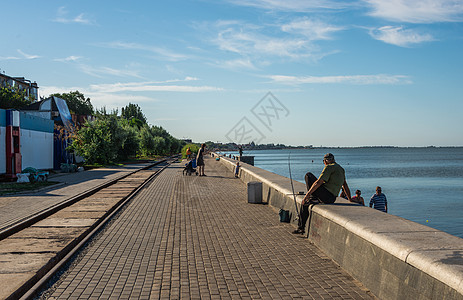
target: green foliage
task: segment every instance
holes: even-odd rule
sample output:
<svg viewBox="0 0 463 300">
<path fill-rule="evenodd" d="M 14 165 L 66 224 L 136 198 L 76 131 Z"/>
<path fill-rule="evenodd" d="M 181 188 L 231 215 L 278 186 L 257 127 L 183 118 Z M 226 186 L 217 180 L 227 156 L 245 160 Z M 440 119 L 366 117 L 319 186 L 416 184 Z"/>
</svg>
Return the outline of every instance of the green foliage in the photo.
<svg viewBox="0 0 463 300">
<path fill-rule="evenodd" d="M 179 153 L 181 151 L 182 145 L 183 145 L 181 141 L 171 136 L 170 137 L 170 153 Z"/>
<path fill-rule="evenodd" d="M 148 156 L 153 155 L 154 153 L 154 138 L 148 126 L 145 126 L 141 128 L 140 133 L 140 148 L 143 155 Z"/>
<path fill-rule="evenodd" d="M 148 126 L 146 125 L 140 129 L 141 147 L 141 152 L 145 155 L 165 155 L 173 153 L 177 153 L 181 150 L 182 142 L 176 139 L 169 134 L 166 130 L 159 126 Z"/>
<path fill-rule="evenodd" d="M 215 145 L 215 143 L 211 141 L 206 141 L 208 142 L 205 142 L 207 148 L 209 149 L 213 149 Z"/>
<path fill-rule="evenodd" d="M 185 144 L 181 150 L 182 157 L 185 158 L 187 157 L 186 152 L 187 149 L 190 148 L 191 152 L 194 154 L 198 153 L 200 147 L 198 146 L 200 145 L 190 143 L 190 144 Z"/>
<path fill-rule="evenodd" d="M 139 120 L 141 119 L 135 118 L 130 119 L 130 123 L 129 121 L 130 126 L 135 127 L 139 129 L 144 125 L 143 121 Z"/>
<path fill-rule="evenodd" d="M 67 105 L 72 114 L 73 113 L 80 115 L 91 115 L 94 113 L 90 98 L 86 98 L 83 94 L 76 90 L 77 91 L 66 93 L 61 94 L 57 93 L 53 94 L 50 96 L 55 96 L 63 99 L 66 100 Z"/>
<path fill-rule="evenodd" d="M 106 110 L 107 109 L 103 108 L 96 111 L 97 120 L 86 123 L 76 134 L 73 138 L 73 143 L 70 149 L 75 151 L 79 155 L 84 157 L 87 164 L 105 164 L 112 163 L 118 160 L 126 160 L 131 157 L 141 154 L 145 156 L 166 155 L 179 152 L 184 143 L 171 136 L 166 130 L 159 126 L 150 126 L 137 123 L 136 126 L 132 126 L 137 118 L 126 119 L 117 115 L 117 109 L 108 114 Z"/>
<path fill-rule="evenodd" d="M 117 116 L 118 114 L 118 110 L 117 108 L 112 110 L 111 112 L 107 112 L 106 108 L 105 106 L 101 107 L 103 108 L 97 109 L 95 111 L 96 116 L 107 116 L 112 115 Z"/>
<path fill-rule="evenodd" d="M 154 144 L 153 149 L 154 154 L 158 154 L 163 155 L 168 154 L 168 149 L 166 146 L 168 143 L 168 141 L 162 137 L 158 136 L 154 136 L 153 139 Z"/>
<path fill-rule="evenodd" d="M 128 159 L 129 157 L 136 156 L 138 153 L 140 149 L 140 142 L 139 131 L 136 129 L 132 127 L 127 124 L 122 124 L 122 128 L 125 134 L 125 139 L 118 152 L 118 158 L 124 160 Z"/>
<path fill-rule="evenodd" d="M 75 151 L 77 155 L 84 157 L 87 163 L 91 164 L 98 163 L 107 164 L 111 162 L 116 158 L 117 152 L 117 148 L 114 147 L 114 139 L 110 130 L 112 126 L 110 118 L 99 118 L 92 122 L 87 122 L 77 133 L 73 140 L 72 145 L 68 148 Z"/>
<path fill-rule="evenodd" d="M 32 103 L 32 99 L 27 100 L 25 97 L 26 96 L 25 91 L 20 91 L 19 89 L 15 88 L 9 88 L 4 87 L 0 88 L 0 108 L 5 109 L 21 109 L 28 105 Z"/>
<path fill-rule="evenodd" d="M 141 125 L 146 124 L 147 124 L 147 120 L 140 107 L 136 104 L 129 103 L 127 106 L 122 108 L 121 115 L 124 119 L 128 120 L 137 119 L 138 123 L 137 122 L 134 124 L 141 128 L 141 126 L 138 126 L 141 121 Z"/>
</svg>

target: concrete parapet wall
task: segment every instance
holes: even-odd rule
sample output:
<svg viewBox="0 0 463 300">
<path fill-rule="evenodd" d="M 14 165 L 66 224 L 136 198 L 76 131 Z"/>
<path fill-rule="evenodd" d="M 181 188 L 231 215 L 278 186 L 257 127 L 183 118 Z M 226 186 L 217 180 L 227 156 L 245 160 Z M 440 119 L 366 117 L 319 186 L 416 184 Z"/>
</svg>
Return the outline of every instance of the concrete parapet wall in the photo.
<svg viewBox="0 0 463 300">
<path fill-rule="evenodd" d="M 307 226 L 308 238 L 354 277 L 360 281 L 380 299 L 463 299 L 463 239 L 451 235 L 411 221 L 352 203 L 338 197 L 334 205 L 311 205 L 311 212 Z M 291 210 L 291 223 L 296 224 L 296 215 L 290 180 L 285 177 L 240 162 L 240 178 L 246 183 L 252 181 L 261 181 L 263 186 L 263 200 L 276 209 Z M 234 171 L 236 161 L 221 156 L 220 162 L 230 170 Z M 295 193 L 306 190 L 305 184 L 293 181 Z M 296 196 L 299 206 L 304 196 Z"/>
</svg>

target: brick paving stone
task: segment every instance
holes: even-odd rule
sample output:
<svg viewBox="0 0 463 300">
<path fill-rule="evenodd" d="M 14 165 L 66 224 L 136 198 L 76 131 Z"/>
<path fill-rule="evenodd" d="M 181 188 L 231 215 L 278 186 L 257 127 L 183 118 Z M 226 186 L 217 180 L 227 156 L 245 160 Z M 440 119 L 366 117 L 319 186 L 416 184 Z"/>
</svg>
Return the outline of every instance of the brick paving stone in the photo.
<svg viewBox="0 0 463 300">
<path fill-rule="evenodd" d="M 246 185 L 237 179 L 218 162 L 207 158 L 206 165 L 206 177 L 182 176 L 183 164 L 177 164 L 170 166 L 140 192 L 112 222 L 95 239 L 58 284 L 51 296 L 57 298 L 88 297 L 127 299 L 131 298 L 148 299 L 354 299 L 374 299 L 371 294 L 306 239 L 289 233 L 293 228 L 290 224 L 280 223 L 276 211 L 267 205 L 247 204 Z"/>
</svg>

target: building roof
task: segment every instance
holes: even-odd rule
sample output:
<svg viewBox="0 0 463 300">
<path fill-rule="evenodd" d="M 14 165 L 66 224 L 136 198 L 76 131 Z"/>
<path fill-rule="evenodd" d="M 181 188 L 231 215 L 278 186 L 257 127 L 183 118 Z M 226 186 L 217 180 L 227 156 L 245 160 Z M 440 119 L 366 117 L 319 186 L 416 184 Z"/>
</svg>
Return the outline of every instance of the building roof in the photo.
<svg viewBox="0 0 463 300">
<path fill-rule="evenodd" d="M 2 77 L 7 80 L 13 80 L 21 84 L 36 87 L 34 88 L 38 88 L 38 84 L 36 82 L 32 82 L 24 77 L 15 77 L 9 76 L 5 74 L 0 73 L 0 77 Z"/>
</svg>

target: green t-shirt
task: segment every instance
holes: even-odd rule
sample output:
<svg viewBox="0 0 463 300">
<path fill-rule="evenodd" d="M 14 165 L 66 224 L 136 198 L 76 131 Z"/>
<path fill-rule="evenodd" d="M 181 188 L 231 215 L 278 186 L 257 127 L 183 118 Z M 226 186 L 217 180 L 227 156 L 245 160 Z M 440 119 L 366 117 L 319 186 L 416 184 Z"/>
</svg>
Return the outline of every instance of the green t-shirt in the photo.
<svg viewBox="0 0 463 300">
<path fill-rule="evenodd" d="M 334 163 L 325 166 L 319 178 L 325 181 L 324 185 L 327 190 L 333 194 L 333 195 L 338 196 L 340 190 L 345 180 L 345 171 L 341 166 L 334 162 Z"/>
</svg>

